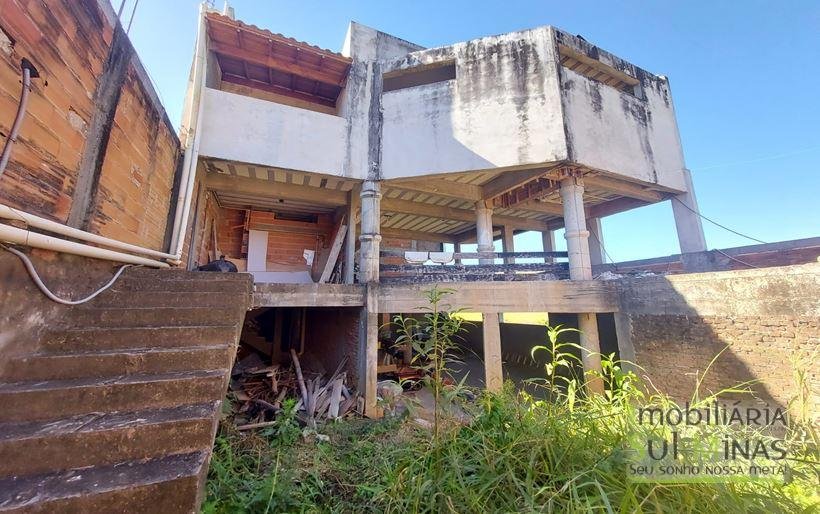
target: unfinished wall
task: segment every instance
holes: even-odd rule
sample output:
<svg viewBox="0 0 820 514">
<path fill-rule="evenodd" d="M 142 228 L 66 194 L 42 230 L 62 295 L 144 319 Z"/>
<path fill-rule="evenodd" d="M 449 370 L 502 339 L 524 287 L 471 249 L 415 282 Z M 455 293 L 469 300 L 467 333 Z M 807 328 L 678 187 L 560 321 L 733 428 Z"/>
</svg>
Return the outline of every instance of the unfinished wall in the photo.
<svg viewBox="0 0 820 514">
<path fill-rule="evenodd" d="M 567 143 L 571 160 L 586 166 L 683 191 L 687 190 L 683 174 L 685 166 L 668 80 L 653 75 L 566 32 L 556 30 L 556 41 L 641 81 L 634 93 L 621 91 L 598 81 L 590 79 L 564 66 L 560 67 L 562 105 L 567 132 Z"/>
<path fill-rule="evenodd" d="M 637 364 L 641 366 L 655 387 L 682 400 L 690 398 L 693 392 L 697 373 L 702 373 L 716 354 L 728 346 L 703 381 L 703 391 L 714 391 L 749 380 L 760 380 L 755 388 L 761 397 L 770 398 L 784 405 L 796 395 L 797 389 L 793 376 L 792 358 L 804 357 L 813 394 L 814 413 L 820 405 L 820 368 L 817 364 L 817 353 L 820 348 L 820 264 L 743 271 L 732 271 L 621 280 L 621 312 L 617 317 L 619 324 L 619 343 L 623 354 L 631 342 Z"/>
<path fill-rule="evenodd" d="M 320 173 L 339 176 L 343 174 L 346 141 L 346 120 L 341 117 L 204 87 L 202 99 L 204 106 L 201 130 L 200 156 L 211 157 L 278 168 Z"/>
<path fill-rule="evenodd" d="M 0 202 L 110 237 L 160 250 L 166 243 L 169 212 L 174 199 L 174 177 L 180 152 L 178 139 L 129 41 L 120 28 L 116 30 L 113 12 L 108 2 L 92 0 L 67 0 L 48 2 L 10 0 L 0 5 L 0 71 L 0 131 L 5 139 L 15 114 L 20 96 L 20 62 L 24 57 L 35 65 L 41 77 L 33 79 L 27 114 L 6 172 L 0 179 Z"/>
<path fill-rule="evenodd" d="M 456 65 L 455 79 L 385 92 L 382 97 L 384 115 L 383 136 L 383 177 L 390 178 L 501 167 L 510 167 L 557 161 L 567 158 L 566 146 L 556 71 L 556 58 L 552 40 L 552 28 L 541 28 L 484 38 L 445 47 L 414 52 L 386 67 L 388 72 L 409 74 L 420 67 L 451 61 Z"/>
<path fill-rule="evenodd" d="M 345 368 L 347 374 L 347 384 L 356 384 L 358 380 L 357 369 L 358 356 L 359 320 L 361 309 L 357 308 L 309 308 L 306 312 L 305 356 L 302 361 L 320 363 L 328 377 L 343 359 L 347 357 Z"/>
</svg>

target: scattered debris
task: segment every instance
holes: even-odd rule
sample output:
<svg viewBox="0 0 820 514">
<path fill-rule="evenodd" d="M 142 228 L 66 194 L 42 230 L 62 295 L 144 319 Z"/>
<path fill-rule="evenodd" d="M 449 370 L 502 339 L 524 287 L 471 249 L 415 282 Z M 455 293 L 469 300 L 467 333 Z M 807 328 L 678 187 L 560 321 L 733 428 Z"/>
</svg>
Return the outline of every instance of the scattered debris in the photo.
<svg viewBox="0 0 820 514">
<path fill-rule="evenodd" d="M 332 375 L 304 373 L 296 350 L 290 350 L 291 366 L 277 364 L 266 365 L 257 354 L 252 353 L 234 364 L 230 389 L 236 404 L 232 413 L 237 430 L 252 430 L 276 425 L 276 416 L 286 408 L 288 399 L 295 408 L 295 416 L 309 430 L 315 431 L 317 420 L 343 418 L 355 412 L 360 397 L 346 385 L 347 373 L 343 371 L 347 358 L 342 360 Z"/>
</svg>

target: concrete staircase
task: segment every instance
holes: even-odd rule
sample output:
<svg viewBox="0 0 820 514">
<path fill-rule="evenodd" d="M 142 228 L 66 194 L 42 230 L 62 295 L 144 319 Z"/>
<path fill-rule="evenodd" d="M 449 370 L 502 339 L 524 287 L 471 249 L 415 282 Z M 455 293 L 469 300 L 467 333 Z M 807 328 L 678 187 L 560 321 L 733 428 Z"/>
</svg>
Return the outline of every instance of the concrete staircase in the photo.
<svg viewBox="0 0 820 514">
<path fill-rule="evenodd" d="M 158 513 L 197 512 L 220 410 L 252 286 L 250 275 L 128 269 L 114 287 L 86 305 L 61 308 L 59 319 L 45 320 L 50 329 L 4 367 L 0 377 L 0 512 L 58 512 L 63 513 L 154 512 Z"/>
</svg>

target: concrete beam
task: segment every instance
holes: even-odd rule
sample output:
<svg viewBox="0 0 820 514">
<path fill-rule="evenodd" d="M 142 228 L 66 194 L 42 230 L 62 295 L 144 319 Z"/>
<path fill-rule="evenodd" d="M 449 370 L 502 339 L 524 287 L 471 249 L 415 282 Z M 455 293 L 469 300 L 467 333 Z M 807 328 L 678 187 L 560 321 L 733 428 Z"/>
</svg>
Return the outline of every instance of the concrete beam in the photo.
<svg viewBox="0 0 820 514">
<path fill-rule="evenodd" d="M 466 184 L 440 179 L 432 179 L 422 180 L 417 179 L 413 180 L 395 180 L 385 183 L 385 187 L 430 194 L 444 197 L 472 201 L 478 201 L 483 199 L 483 192 L 481 187 L 471 184 Z"/>
<path fill-rule="evenodd" d="M 542 169 L 537 169 L 533 170 L 525 170 L 507 171 L 503 172 L 485 184 L 481 186 L 483 199 L 488 200 L 498 197 L 548 173 L 548 170 Z"/>
<path fill-rule="evenodd" d="M 527 282 L 452 282 L 445 285 L 455 291 L 448 299 L 448 304 L 453 308 L 463 308 L 473 312 L 544 312 L 567 313 L 590 312 L 617 312 L 619 308 L 618 295 L 614 284 L 604 281 L 529 281 Z M 430 284 L 382 284 L 380 288 L 379 303 L 379 312 L 404 313 L 417 312 L 427 305 L 423 292 L 429 288 Z"/>
<path fill-rule="evenodd" d="M 252 308 L 265 307 L 360 307 L 364 305 L 364 287 L 360 285 L 336 284 L 260 284 L 255 285 L 252 303 Z"/>
<path fill-rule="evenodd" d="M 245 194 L 258 197 L 262 196 L 277 199 L 283 199 L 335 206 L 346 206 L 348 202 L 348 196 L 346 192 L 342 191 L 264 180 L 208 173 L 206 177 L 207 188 L 211 190 L 228 192 L 236 194 Z"/>
<path fill-rule="evenodd" d="M 469 210 L 412 201 L 388 198 L 383 198 L 381 202 L 382 212 L 391 212 L 429 217 L 448 220 L 475 222 L 475 212 Z M 511 216 L 493 216 L 494 223 L 498 224 L 509 225 L 519 230 L 543 230 L 547 225 L 542 221 Z"/>
<path fill-rule="evenodd" d="M 582 178 L 587 187 L 601 189 L 626 197 L 642 200 L 645 202 L 652 203 L 660 202 L 666 198 L 662 193 L 652 190 L 640 185 L 612 178 L 599 175 L 586 175 Z"/>
</svg>

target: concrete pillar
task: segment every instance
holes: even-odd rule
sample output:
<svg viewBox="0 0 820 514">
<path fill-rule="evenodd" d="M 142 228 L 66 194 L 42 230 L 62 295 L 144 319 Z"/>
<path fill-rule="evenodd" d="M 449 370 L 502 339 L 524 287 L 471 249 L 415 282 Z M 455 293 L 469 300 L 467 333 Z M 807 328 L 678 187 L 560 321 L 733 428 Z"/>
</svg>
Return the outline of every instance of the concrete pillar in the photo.
<svg viewBox="0 0 820 514">
<path fill-rule="evenodd" d="M 476 202 L 476 225 L 477 247 L 477 252 L 494 252 L 493 237 L 492 209 L 487 207 L 483 201 Z M 494 264 L 494 259 L 479 259 L 479 264 Z"/>
<path fill-rule="evenodd" d="M 554 231 L 551 230 L 541 231 L 543 252 L 551 252 L 555 251 L 555 236 Z M 545 257 L 544 260 L 545 263 L 550 263 L 554 262 L 554 257 Z"/>
<path fill-rule="evenodd" d="M 699 215 L 699 211 L 692 180 L 691 173 L 688 169 L 684 169 L 684 179 L 687 192 L 682 194 L 677 195 L 671 199 L 673 211 L 679 242 L 680 250 L 682 254 L 687 253 L 707 251 L 706 243 L 702 225 L 702 221 Z"/>
<path fill-rule="evenodd" d="M 483 323 L 483 354 L 485 370 L 485 385 L 487 390 L 491 392 L 497 392 L 501 391 L 503 384 L 500 326 L 498 313 L 482 313 Z"/>
<path fill-rule="evenodd" d="M 381 236 L 380 231 L 380 202 L 381 194 L 379 181 L 367 180 L 362 185 L 361 196 L 361 234 L 359 238 L 360 244 L 360 282 L 364 283 L 379 282 L 379 256 Z"/>
<path fill-rule="evenodd" d="M 514 241 L 514 232 L 512 227 L 506 225 L 502 227 L 502 246 L 503 252 L 515 252 Z M 511 257 L 509 258 L 505 258 L 504 262 L 507 264 L 514 264 L 516 259 Z"/>
<path fill-rule="evenodd" d="M 371 418 L 380 417 L 381 413 L 377 404 L 377 380 L 379 319 L 378 312 L 378 284 L 367 283 L 365 293 L 365 304 L 361 311 L 359 325 L 359 347 L 358 380 L 357 389 L 363 394 L 364 402 L 362 414 Z"/>
<path fill-rule="evenodd" d="M 579 313 L 578 317 L 580 336 L 580 345 L 585 351 L 582 352 L 582 363 L 585 371 L 594 370 L 601 372 L 601 363 L 599 333 L 597 325 L 597 316 L 593 313 Z M 604 390 L 604 384 L 600 377 L 594 378 L 587 378 L 587 392 L 603 394 Z"/>
<path fill-rule="evenodd" d="M 584 184 L 581 178 L 569 177 L 561 181 L 560 190 L 563 206 L 565 230 L 569 260 L 570 280 L 591 280 L 592 276 L 588 241 L 589 235 L 586 225 L 586 219 L 583 201 Z"/>
<path fill-rule="evenodd" d="M 590 263 L 592 266 L 604 264 L 605 260 L 605 256 L 603 250 L 603 243 L 602 226 L 600 218 L 589 218 L 587 221 L 587 228 L 590 234 L 588 241 L 590 257 Z"/>
<path fill-rule="evenodd" d="M 360 196 L 360 186 L 357 185 L 350 191 L 348 201 L 348 214 L 347 212 L 348 223 L 345 252 L 345 274 L 344 278 L 346 284 L 353 284 L 355 281 L 355 255 L 357 227 L 357 219 L 359 215 L 359 209 L 361 201 Z"/>
<path fill-rule="evenodd" d="M 589 245 L 589 233 L 587 229 L 583 198 L 584 187 L 582 179 L 578 177 L 572 177 L 561 180 L 560 192 L 562 199 L 564 215 L 565 233 L 569 258 L 570 280 L 591 280 L 592 276 Z M 597 316 L 593 313 L 579 313 L 580 343 L 583 349 L 582 358 L 584 370 L 601 370 L 599 337 L 597 325 Z M 597 379 L 588 381 L 587 386 L 588 391 L 592 393 L 602 393 L 604 388 L 603 382 Z"/>
</svg>

